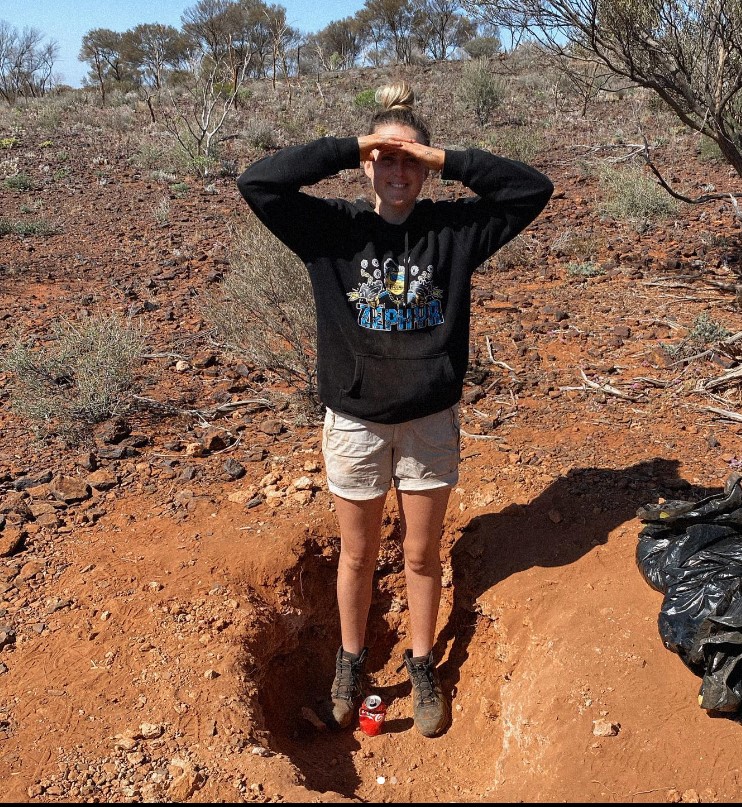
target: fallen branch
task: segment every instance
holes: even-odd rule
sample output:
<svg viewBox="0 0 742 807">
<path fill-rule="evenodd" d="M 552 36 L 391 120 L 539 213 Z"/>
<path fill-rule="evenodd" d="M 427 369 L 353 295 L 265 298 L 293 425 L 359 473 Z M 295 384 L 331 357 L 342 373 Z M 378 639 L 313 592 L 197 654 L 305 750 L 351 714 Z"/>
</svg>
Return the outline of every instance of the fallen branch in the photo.
<svg viewBox="0 0 742 807">
<path fill-rule="evenodd" d="M 495 359 L 493 355 L 491 343 L 489 336 L 485 336 L 488 354 L 488 355 L 491 362 L 496 365 L 504 368 L 511 372 L 515 376 L 517 377 L 517 371 L 513 368 L 504 362 Z"/>
<path fill-rule="evenodd" d="M 702 389 L 707 390 L 711 390 L 716 388 L 725 386 L 730 382 L 738 379 L 742 379 L 742 366 L 730 370 L 717 378 L 704 382 L 701 386 Z"/>
<path fill-rule="evenodd" d="M 602 385 L 592 381 L 585 375 L 584 370 L 580 369 L 581 376 L 586 385 L 591 388 L 614 396 L 628 401 L 636 402 L 639 398 L 639 397 L 627 394 L 616 388 L 609 385 Z"/>
<path fill-rule="evenodd" d="M 495 435 L 487 435 L 473 434 L 468 432 L 462 428 L 460 428 L 460 434 L 465 437 L 473 439 L 492 440 L 499 440 L 501 441 L 505 439 L 501 436 Z"/>
<path fill-rule="evenodd" d="M 678 379 L 677 377 L 668 381 L 646 377 L 639 376 L 634 378 L 631 383 L 644 383 L 657 388 L 666 388 L 676 383 Z"/>
<path fill-rule="evenodd" d="M 169 403 L 159 401 L 155 399 L 133 394 L 132 399 L 142 406 L 162 413 L 195 417 L 203 421 L 215 418 L 219 414 L 225 414 L 246 406 L 258 404 L 265 408 L 269 408 L 272 404 L 266 399 L 248 399 L 222 404 L 211 410 L 189 409 L 178 407 Z"/>
<path fill-rule="evenodd" d="M 701 407 L 701 411 L 707 411 L 732 421 L 742 423 L 742 414 L 736 412 L 715 407 Z"/>
</svg>

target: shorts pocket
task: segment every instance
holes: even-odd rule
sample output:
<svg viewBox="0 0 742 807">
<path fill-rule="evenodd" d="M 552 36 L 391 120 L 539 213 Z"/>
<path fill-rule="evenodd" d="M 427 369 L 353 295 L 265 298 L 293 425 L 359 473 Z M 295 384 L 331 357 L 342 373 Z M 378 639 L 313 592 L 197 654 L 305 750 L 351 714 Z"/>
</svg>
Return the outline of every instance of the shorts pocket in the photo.
<svg viewBox="0 0 742 807">
<path fill-rule="evenodd" d="M 373 429 L 374 424 L 366 423 L 344 417 L 333 412 L 331 425 L 327 426 L 327 419 L 323 435 L 323 449 L 335 455 L 348 458 L 360 458 L 369 457 L 383 445 L 383 437 Z"/>
</svg>

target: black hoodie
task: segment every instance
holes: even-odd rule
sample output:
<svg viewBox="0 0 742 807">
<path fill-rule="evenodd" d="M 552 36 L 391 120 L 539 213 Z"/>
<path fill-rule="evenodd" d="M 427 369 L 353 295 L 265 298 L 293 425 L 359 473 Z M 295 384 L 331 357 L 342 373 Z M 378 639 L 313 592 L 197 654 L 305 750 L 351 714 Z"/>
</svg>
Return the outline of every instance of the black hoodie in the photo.
<svg viewBox="0 0 742 807">
<path fill-rule="evenodd" d="M 453 201 L 419 200 L 403 224 L 389 224 L 368 203 L 319 198 L 302 192 L 301 188 L 360 164 L 358 138 L 325 138 L 300 146 L 287 147 L 252 164 L 237 180 L 239 191 L 260 220 L 304 262 L 309 271 L 317 314 L 318 387 L 321 400 L 332 410 L 378 423 L 397 423 L 439 412 L 459 402 L 468 360 L 471 276 L 475 269 L 537 217 L 549 200 L 554 187 L 547 177 L 527 165 L 476 149 L 446 150 L 441 179 L 459 181 L 477 194 Z"/>
</svg>

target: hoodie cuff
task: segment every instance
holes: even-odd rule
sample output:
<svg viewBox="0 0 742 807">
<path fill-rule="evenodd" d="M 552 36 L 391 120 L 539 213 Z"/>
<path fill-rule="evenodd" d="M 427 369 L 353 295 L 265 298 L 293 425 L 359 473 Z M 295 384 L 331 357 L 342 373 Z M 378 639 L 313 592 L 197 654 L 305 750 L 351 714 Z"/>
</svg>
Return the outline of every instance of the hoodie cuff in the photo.
<svg viewBox="0 0 742 807">
<path fill-rule="evenodd" d="M 360 151 L 357 137 L 344 137 L 336 139 L 336 145 L 341 169 L 353 169 L 360 167 Z"/>
<path fill-rule="evenodd" d="M 464 150 L 455 150 L 445 149 L 445 156 L 444 165 L 440 175 L 442 179 L 460 180 L 464 175 L 468 159 L 468 153 Z"/>
</svg>

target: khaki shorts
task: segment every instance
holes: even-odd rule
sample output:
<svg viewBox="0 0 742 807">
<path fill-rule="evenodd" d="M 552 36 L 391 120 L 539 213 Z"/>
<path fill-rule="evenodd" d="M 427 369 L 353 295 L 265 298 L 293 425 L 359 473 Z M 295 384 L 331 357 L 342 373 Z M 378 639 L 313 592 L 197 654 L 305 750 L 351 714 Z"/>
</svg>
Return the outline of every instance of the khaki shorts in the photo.
<svg viewBox="0 0 742 807">
<path fill-rule="evenodd" d="M 379 424 L 336 413 L 328 408 L 325 417 L 322 443 L 329 489 L 334 494 L 349 500 L 368 500 L 384 495 L 392 484 L 401 491 L 418 491 L 457 484 L 460 452 L 460 439 L 458 405 L 435 414 L 398 424 Z"/>
</svg>

